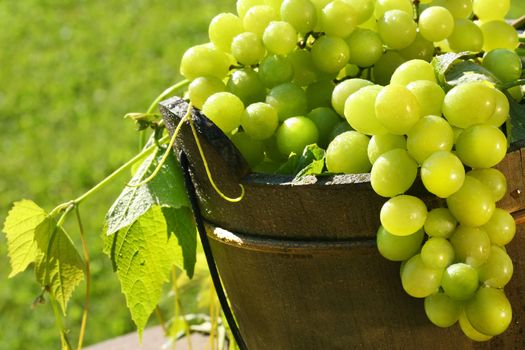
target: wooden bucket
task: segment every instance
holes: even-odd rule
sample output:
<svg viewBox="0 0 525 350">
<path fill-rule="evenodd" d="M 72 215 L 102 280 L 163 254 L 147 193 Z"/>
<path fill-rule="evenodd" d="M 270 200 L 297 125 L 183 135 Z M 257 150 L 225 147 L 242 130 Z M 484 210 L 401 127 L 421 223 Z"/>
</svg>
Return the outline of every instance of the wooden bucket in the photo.
<svg viewBox="0 0 525 350">
<path fill-rule="evenodd" d="M 400 264 L 386 260 L 377 251 L 375 237 L 379 222 L 379 210 L 386 199 L 379 196 L 372 190 L 368 174 L 307 177 L 300 183 L 291 183 L 292 177 L 252 174 L 239 152 L 219 129 L 198 111 L 194 109 L 192 116 L 213 177 L 222 192 L 234 197 L 240 194 L 239 183 L 245 187 L 245 196 L 239 203 L 223 201 L 210 184 L 189 125 L 184 124 L 175 146 L 176 153 L 184 152 L 189 162 L 189 171 L 216 264 L 243 340 L 249 350 L 391 349 L 525 349 L 525 226 L 519 224 L 515 239 L 507 247 L 514 264 L 514 276 L 505 289 L 513 308 L 512 324 L 506 332 L 487 342 L 477 343 L 464 336 L 458 326 L 443 329 L 431 324 L 426 317 L 422 299 L 416 299 L 404 293 L 399 276 Z M 525 181 L 522 149 L 510 151 L 499 167 L 506 174 L 508 181 L 508 195 L 497 204 L 519 217 L 525 206 Z M 187 109 L 187 104 L 177 97 L 160 103 L 167 128 L 172 132 Z M 413 191 L 422 193 L 421 186 L 416 185 Z M 435 205 L 431 200 L 426 205 Z"/>
</svg>

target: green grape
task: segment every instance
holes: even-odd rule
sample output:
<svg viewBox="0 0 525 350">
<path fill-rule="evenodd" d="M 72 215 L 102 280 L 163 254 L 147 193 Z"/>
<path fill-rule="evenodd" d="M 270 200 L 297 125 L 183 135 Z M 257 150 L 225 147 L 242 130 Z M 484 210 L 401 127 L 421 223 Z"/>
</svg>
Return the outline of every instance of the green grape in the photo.
<svg viewBox="0 0 525 350">
<path fill-rule="evenodd" d="M 350 57 L 349 62 L 361 67 L 367 67 L 371 66 L 379 60 L 383 53 L 383 45 L 379 34 L 371 30 L 358 28 L 350 36 L 347 41 L 350 51 Z"/>
<path fill-rule="evenodd" d="M 237 0 L 236 3 L 236 11 L 240 18 L 243 18 L 250 8 L 251 8 L 258 5 L 263 5 L 265 4 L 265 0 Z"/>
<path fill-rule="evenodd" d="M 479 280 L 486 286 L 496 288 L 503 288 L 511 279 L 513 272 L 513 264 L 511 259 L 507 253 L 500 247 L 493 245 L 491 248 L 488 260 L 478 268 Z"/>
<path fill-rule="evenodd" d="M 472 13 L 473 7 L 472 0 L 444 0 L 443 5 L 439 4 L 438 6 L 443 6 L 448 9 L 455 19 L 466 19 L 470 17 Z"/>
<path fill-rule="evenodd" d="M 483 46 L 483 35 L 481 30 L 476 24 L 471 21 L 467 19 L 456 19 L 453 32 L 446 40 L 452 50 L 456 52 L 469 51 L 478 52 L 482 50 Z"/>
<path fill-rule="evenodd" d="M 507 140 L 503 132 L 498 128 L 492 125 L 481 125 L 469 126 L 461 133 L 456 141 L 456 153 L 463 163 L 473 168 L 489 168 L 495 166 L 505 157 L 507 149 Z"/>
<path fill-rule="evenodd" d="M 448 9 L 438 6 L 433 6 L 424 10 L 420 15 L 418 23 L 420 34 L 426 39 L 433 42 L 438 42 L 444 40 L 452 34 L 454 27 L 454 18 Z"/>
<path fill-rule="evenodd" d="M 466 128 L 472 125 L 484 123 L 491 117 L 494 112 L 496 103 L 496 96 L 495 89 L 482 82 L 468 82 L 454 87 L 446 93 L 443 104 L 443 114 L 451 125 L 462 128 Z"/>
<path fill-rule="evenodd" d="M 327 35 L 344 38 L 350 35 L 354 30 L 357 25 L 356 16 L 356 11 L 348 4 L 343 0 L 335 0 L 330 2 L 322 9 L 320 18 L 321 30 Z"/>
<path fill-rule="evenodd" d="M 336 124 L 332 130 L 328 139 L 330 140 L 334 140 L 337 136 L 347 131 L 353 131 L 353 130 L 350 126 L 346 120 L 342 121 L 340 121 L 340 122 Z"/>
<path fill-rule="evenodd" d="M 241 153 L 251 167 L 254 167 L 263 161 L 264 157 L 264 147 L 262 142 L 258 140 L 252 139 L 246 132 L 240 131 L 231 136 L 231 140 L 233 143 Z"/>
<path fill-rule="evenodd" d="M 488 222 L 494 211 L 495 207 L 495 203 L 491 193 L 487 186 L 475 178 L 467 175 L 460 190 L 448 197 L 446 201 L 449 209 L 454 216 L 461 224 L 474 227 L 483 225 Z"/>
<path fill-rule="evenodd" d="M 488 335 L 481 333 L 474 328 L 471 324 L 467 317 L 465 312 L 463 311 L 462 311 L 459 317 L 459 324 L 462 331 L 466 336 L 472 340 L 480 342 L 489 340 L 493 337 Z"/>
<path fill-rule="evenodd" d="M 427 266 L 435 268 L 445 268 L 451 264 L 454 260 L 455 252 L 454 254 L 454 249 L 448 240 L 444 238 L 438 237 L 430 237 L 424 244 L 421 249 L 421 257 L 423 261 Z"/>
<path fill-rule="evenodd" d="M 392 261 L 402 261 L 410 259 L 413 256 L 419 252 L 424 236 L 424 232 L 420 230 L 408 236 L 402 236 L 394 235 L 385 230 L 381 225 L 377 232 L 376 239 L 377 247 L 381 255 L 385 258 Z"/>
<path fill-rule="evenodd" d="M 202 109 L 202 106 L 208 97 L 217 92 L 225 91 L 226 87 L 222 80 L 212 76 L 206 77 L 199 77 L 193 80 L 190 84 L 188 88 L 188 95 L 193 105 L 197 108 Z"/>
<path fill-rule="evenodd" d="M 307 111 L 307 99 L 305 91 L 294 83 L 285 83 L 284 84 L 278 85 L 272 88 L 268 93 L 266 97 L 266 102 L 276 108 L 278 112 L 279 120 L 282 121 L 290 117 L 296 116 L 305 115 Z"/>
<path fill-rule="evenodd" d="M 442 292 L 437 292 L 426 297 L 424 303 L 425 312 L 429 320 L 438 327 L 446 328 L 451 326 L 457 322 L 462 311 L 462 304 L 459 302 L 454 300 L 444 293 Z"/>
<path fill-rule="evenodd" d="M 416 59 L 420 59 L 429 62 L 432 60 L 435 49 L 434 44 L 430 41 L 429 41 L 422 37 L 420 33 L 418 32 L 415 39 L 410 45 L 398 51 L 406 60 Z"/>
<path fill-rule="evenodd" d="M 336 73 L 344 67 L 348 62 L 350 55 L 348 44 L 341 38 L 334 36 L 325 35 L 317 39 L 312 46 L 311 53 L 314 65 L 321 71 L 327 73 Z"/>
<path fill-rule="evenodd" d="M 455 301 L 464 301 L 470 299 L 478 289 L 479 283 L 477 270 L 469 264 L 461 263 L 456 263 L 447 267 L 444 272 L 442 277 L 441 284 L 445 294 Z"/>
<path fill-rule="evenodd" d="M 314 28 L 314 32 L 321 32 L 321 24 L 322 20 L 321 20 L 323 8 L 333 1 L 334 0 L 311 0 L 312 4 L 313 3 L 316 10 L 316 14 L 317 22 L 315 27 Z"/>
<path fill-rule="evenodd" d="M 219 92 L 210 96 L 203 105 L 202 112 L 225 133 L 229 133 L 235 129 L 240 125 L 241 117 L 244 110 L 244 104 L 238 97 L 231 93 L 227 92 Z"/>
<path fill-rule="evenodd" d="M 197 45 L 199 46 L 194 46 L 185 51 L 181 59 L 180 68 L 180 72 L 186 79 L 193 80 L 202 76 L 212 76 L 221 79 L 223 79 L 228 73 L 231 61 L 227 54 L 212 47 L 205 45 Z"/>
<path fill-rule="evenodd" d="M 318 130 L 319 134 L 318 145 L 321 147 L 326 148 L 331 140 L 331 133 L 334 128 L 341 120 L 339 116 L 332 108 L 326 107 L 319 107 L 312 110 L 308 113 L 307 117 L 314 122 Z"/>
<path fill-rule="evenodd" d="M 266 103 L 259 102 L 247 106 L 242 115 L 241 120 L 241 125 L 246 134 L 255 140 L 262 140 L 267 139 L 274 134 L 278 126 L 278 118 L 277 109 Z"/>
<path fill-rule="evenodd" d="M 258 72 L 259 76 L 263 83 L 266 87 L 271 88 L 278 85 L 289 82 L 292 80 L 294 74 L 292 65 L 290 61 L 287 57 L 283 56 L 274 55 L 270 55 L 265 57 L 260 63 L 258 68 Z"/>
<path fill-rule="evenodd" d="M 231 52 L 234 58 L 240 63 L 248 66 L 257 64 L 261 59 L 265 56 L 266 52 L 265 48 L 260 38 L 255 34 L 251 32 L 243 32 L 233 38 L 231 46 Z"/>
<path fill-rule="evenodd" d="M 427 115 L 416 122 L 416 123 L 409 131 L 407 135 L 407 149 L 411 156 L 421 165 L 432 153 L 439 151 L 451 151 L 454 143 L 454 134 L 452 128 L 444 118 L 433 115 Z"/>
<path fill-rule="evenodd" d="M 406 61 L 400 53 L 396 51 L 386 51 L 379 59 L 375 64 L 373 68 L 373 72 L 374 80 L 377 84 L 384 85 L 390 84 L 389 83 L 392 75 L 396 69 L 398 67 L 404 62 Z"/>
<path fill-rule="evenodd" d="M 411 15 L 406 12 L 399 10 L 388 10 L 378 21 L 378 32 L 384 44 L 393 49 L 402 49 L 408 47 L 415 40 L 417 32 L 416 31 L 417 26 Z"/>
<path fill-rule="evenodd" d="M 265 156 L 271 161 L 276 163 L 279 164 L 285 161 L 286 160 L 288 155 L 284 156 L 279 150 L 277 143 L 277 139 L 276 134 L 275 132 L 271 137 L 263 141 L 264 147 Z"/>
<path fill-rule="evenodd" d="M 474 329 L 483 334 L 493 336 L 501 334 L 507 329 L 511 322 L 512 318 L 512 309 L 509 301 L 502 290 L 487 287 L 479 289 L 471 300 L 466 303 L 465 312 L 467 317 Z"/>
<path fill-rule="evenodd" d="M 496 245 L 502 247 L 506 245 L 511 242 L 515 235 L 516 231 L 516 224 L 514 219 L 512 215 L 505 210 L 500 208 L 496 208 L 490 220 L 484 225 L 482 227 L 487 233 L 491 242 Z"/>
<path fill-rule="evenodd" d="M 494 126 L 499 127 L 505 123 L 509 117 L 510 106 L 509 101 L 507 97 L 504 93 L 497 89 L 495 89 L 496 97 L 496 103 L 494 112 L 491 116 L 486 123 Z"/>
<path fill-rule="evenodd" d="M 308 145 L 317 143 L 318 137 L 318 132 L 314 123 L 308 118 L 301 116 L 294 116 L 296 117 L 291 117 L 285 120 L 277 130 L 276 139 L 278 148 L 282 155 L 287 157 L 292 152 L 298 155 L 302 154 L 305 147 Z"/>
<path fill-rule="evenodd" d="M 408 84 L 407 88 L 416 98 L 420 107 L 421 112 L 420 112 L 422 116 L 426 116 L 430 115 L 439 116 L 442 114 L 442 107 L 445 95 L 445 93 L 441 87 L 436 83 L 432 81 L 426 80 L 417 80 Z"/>
<path fill-rule="evenodd" d="M 358 24 L 358 28 L 373 30 L 373 31 L 377 32 L 377 21 L 375 17 L 376 16 L 371 16 L 369 19 L 359 25 Z"/>
<path fill-rule="evenodd" d="M 300 86 L 306 86 L 318 80 L 320 73 L 316 66 L 313 64 L 312 56 L 310 51 L 302 50 L 297 50 L 292 52 L 287 56 L 291 63 L 292 63 L 294 74 L 292 81 Z"/>
<path fill-rule="evenodd" d="M 331 107 L 331 97 L 335 86 L 332 80 L 321 80 L 311 84 L 307 86 L 306 90 L 306 94 L 308 102 L 308 110 L 314 109 L 318 107 Z"/>
<path fill-rule="evenodd" d="M 280 14 L 283 21 L 290 23 L 299 33 L 305 34 L 313 30 L 317 22 L 317 13 L 314 4 L 309 0 L 283 0 L 280 10 Z"/>
<path fill-rule="evenodd" d="M 480 23 L 480 28 L 483 35 L 483 51 L 488 52 L 497 48 L 501 48 L 513 50 L 517 48 L 519 44 L 518 32 L 517 32 L 512 25 L 503 20 L 494 20 L 487 22 Z"/>
<path fill-rule="evenodd" d="M 354 17 L 357 24 L 362 24 L 371 18 L 376 19 L 371 15 L 373 15 L 375 6 L 375 0 L 342 0 L 346 3 L 352 7 L 354 11 Z"/>
<path fill-rule="evenodd" d="M 456 256 L 456 261 L 463 262 L 473 267 L 478 267 L 484 264 L 487 260 L 490 254 L 490 249 L 491 243 L 488 235 L 482 228 L 476 227 L 472 227 L 460 225 L 449 239 L 454 248 Z"/>
<path fill-rule="evenodd" d="M 328 146 L 326 152 L 326 167 L 329 172 L 338 173 L 366 173 L 370 171 L 371 166 L 367 156 L 367 150 L 369 139 L 366 135 L 361 134 L 355 131 L 347 131 L 340 134 L 333 139 Z"/>
<path fill-rule="evenodd" d="M 406 134 L 417 122 L 420 118 L 420 108 L 416 98 L 406 87 L 399 85 L 389 85 L 382 88 L 377 97 L 375 103 L 375 108 L 376 116 L 379 121 L 386 129 L 390 133 L 399 135 Z"/>
<path fill-rule="evenodd" d="M 377 96 L 383 87 L 376 85 L 370 85 L 361 88 L 357 91 L 351 94 L 347 99 L 344 106 L 344 114 L 346 119 L 352 128 L 364 134 L 372 135 L 375 134 L 385 134 L 387 131 L 384 126 L 380 123 L 376 117 L 375 104 Z"/>
<path fill-rule="evenodd" d="M 263 43 L 267 50 L 273 53 L 280 55 L 286 55 L 293 51 L 297 44 L 298 39 L 298 35 L 294 27 L 290 23 L 282 21 L 271 21 L 265 29 L 262 36 Z"/>
<path fill-rule="evenodd" d="M 390 10 L 400 10 L 405 12 L 412 17 L 413 15 L 413 9 L 412 4 L 410 0 L 376 0 L 375 9 L 374 13 L 375 17 L 379 19 L 386 12 Z"/>
<path fill-rule="evenodd" d="M 220 13 L 214 17 L 211 21 L 209 25 L 208 32 L 210 40 L 216 48 L 222 51 L 229 53 L 231 48 L 231 43 L 234 37 L 244 31 L 242 20 L 233 13 Z"/>
<path fill-rule="evenodd" d="M 372 136 L 369 143 L 367 153 L 370 161 L 373 165 L 377 159 L 383 154 L 391 150 L 399 148 L 400 149 L 406 149 L 406 140 L 404 136 L 400 135 L 388 134 L 374 135 Z"/>
<path fill-rule="evenodd" d="M 388 200 L 381 208 L 380 215 L 381 224 L 391 233 L 396 235 L 403 236 L 410 235 L 423 227 L 427 214 L 427 210 L 423 201 L 416 197 L 408 195 L 399 195 Z"/>
<path fill-rule="evenodd" d="M 351 78 L 343 81 L 336 85 L 332 93 L 332 97 L 331 99 L 333 108 L 340 116 L 344 116 L 344 111 L 345 103 L 348 97 L 363 87 L 368 86 L 374 84 L 368 80 L 357 78 Z"/>
<path fill-rule="evenodd" d="M 243 18 L 243 26 L 246 31 L 252 32 L 256 34 L 261 39 L 266 28 L 270 23 L 270 22 L 278 20 L 278 15 L 275 10 L 271 6 L 265 5 L 258 5 L 252 7 L 248 10 Z"/>
<path fill-rule="evenodd" d="M 421 179 L 426 189 L 430 192 L 441 198 L 446 198 L 460 190 L 464 182 L 465 172 L 463 165 L 456 155 L 448 151 L 438 151 L 433 153 L 422 163 L 421 170 Z"/>
<path fill-rule="evenodd" d="M 434 237 L 449 238 L 453 234 L 455 230 L 457 225 L 457 221 L 451 213 L 448 208 L 436 208 L 429 211 L 424 226 L 424 230 L 429 237 Z"/>
<path fill-rule="evenodd" d="M 522 101 L 524 94 L 524 89 L 522 89 L 522 86 L 514 86 L 514 87 L 507 89 L 507 91 L 513 99 L 514 100 L 519 103 L 520 102 Z"/>
<path fill-rule="evenodd" d="M 401 278 L 403 289 L 411 296 L 417 298 L 424 298 L 435 293 L 439 287 L 443 272 L 443 269 L 438 269 L 426 266 L 422 260 L 420 254 L 417 254 L 407 260 L 401 272 Z"/>
<path fill-rule="evenodd" d="M 516 80 L 520 78 L 522 71 L 522 62 L 520 56 L 515 51 L 508 49 L 501 48 L 499 49 L 495 49 L 488 52 L 484 55 L 482 62 L 482 66 L 489 70 L 499 79 L 504 82 L 508 82 Z"/>
<path fill-rule="evenodd" d="M 500 0 L 496 1 L 490 0 L 473 0 L 473 12 L 479 19 L 483 21 L 487 21 L 499 19 L 504 19 L 506 15 L 510 8 L 511 0 Z"/>
<path fill-rule="evenodd" d="M 247 105 L 257 102 L 264 101 L 266 94 L 266 90 L 264 85 L 257 72 L 250 68 L 244 68 L 233 71 L 226 85 L 227 90 L 240 98 L 246 106 Z"/>
<path fill-rule="evenodd" d="M 397 148 L 386 152 L 379 156 L 372 166 L 370 179 L 371 185 L 376 193 L 384 197 L 392 197 L 406 192 L 412 185 L 416 177 L 418 165 L 405 149 Z"/>
<path fill-rule="evenodd" d="M 496 202 L 502 199 L 505 195 L 507 191 L 507 182 L 504 174 L 500 171 L 494 168 L 489 168 L 485 169 L 473 169 L 466 174 L 477 179 L 487 186 L 493 196 L 494 201 Z"/>
<path fill-rule="evenodd" d="M 415 59 L 403 63 L 396 69 L 392 75 L 390 82 L 392 84 L 396 84 L 405 86 L 412 82 L 422 80 L 428 80 L 436 83 L 436 80 L 433 66 L 429 63 L 423 60 Z"/>
</svg>

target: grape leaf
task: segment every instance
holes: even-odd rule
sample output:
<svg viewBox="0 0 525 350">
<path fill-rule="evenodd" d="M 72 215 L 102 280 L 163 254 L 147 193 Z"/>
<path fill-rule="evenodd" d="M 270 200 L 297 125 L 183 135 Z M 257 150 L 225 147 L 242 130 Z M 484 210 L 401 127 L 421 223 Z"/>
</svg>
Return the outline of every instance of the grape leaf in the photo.
<svg viewBox="0 0 525 350">
<path fill-rule="evenodd" d="M 8 256 L 9 256 L 12 270 L 8 277 L 12 277 L 25 270 L 28 265 L 34 262 L 37 254 L 37 247 L 34 239 L 35 235 L 35 230 L 45 219 L 47 215 L 45 211 L 33 202 L 29 200 L 24 200 L 15 202 L 4 223 L 3 231 L 6 235 L 8 248 Z"/>
<path fill-rule="evenodd" d="M 37 244 L 38 250 L 36 262 L 36 277 L 38 282 L 47 289 L 53 298 L 57 300 L 65 315 L 67 303 L 76 287 L 84 279 L 84 264 L 77 250 L 67 234 L 62 227 L 57 227 L 54 219 L 48 217 L 35 229 L 35 240 Z"/>
<path fill-rule="evenodd" d="M 161 169 L 153 179 L 147 183 L 137 187 L 133 186 L 127 186 L 114 203 L 106 215 L 106 233 L 110 235 L 134 223 L 140 216 L 146 212 L 154 205 L 165 207 L 179 208 L 184 206 L 189 207 L 189 201 L 185 190 L 183 176 L 181 171 L 173 154 L 170 153 L 166 161 L 162 166 Z M 140 166 L 131 180 L 130 185 L 137 184 L 147 177 L 152 173 L 165 152 L 165 148 L 161 148 L 157 155 L 150 155 Z"/>
<path fill-rule="evenodd" d="M 447 84 L 451 86 L 454 86 L 469 82 L 480 81 L 486 81 L 490 82 L 494 84 L 499 83 L 499 80 L 488 70 L 480 65 L 470 61 L 461 61 L 450 68 L 446 74 L 445 77 Z"/>
<path fill-rule="evenodd" d="M 301 156 L 297 156 L 296 154 L 291 154 L 287 162 L 286 162 L 275 172 L 278 174 L 296 175 L 296 179 L 308 175 L 316 175 L 322 173 L 324 166 L 324 161 L 325 151 L 314 143 L 305 147 Z"/>
<path fill-rule="evenodd" d="M 509 114 L 509 118 L 506 124 L 506 129 L 508 141 L 509 145 L 516 142 L 525 140 L 525 106 L 516 102 L 507 92 L 506 95 L 509 101 L 509 105 L 510 109 Z"/>
<path fill-rule="evenodd" d="M 460 60 L 475 56 L 476 54 L 472 52 L 462 52 L 456 53 L 450 52 L 452 53 L 447 53 L 434 57 L 432 61 L 438 82 L 442 87 L 447 88 L 449 87 L 447 83 L 446 75 L 449 70 L 455 64 Z"/>
<path fill-rule="evenodd" d="M 174 264 L 183 266 L 189 274 L 193 273 L 196 251 L 196 233 L 190 209 L 186 207 L 180 208 L 163 208 L 154 204 L 131 225 L 121 229 L 108 239 L 113 239 L 111 250 L 112 258 L 115 264 L 122 291 L 125 297 L 133 319 L 141 336 L 148 319 L 160 300 L 163 283 L 169 279 L 170 272 Z"/>
</svg>

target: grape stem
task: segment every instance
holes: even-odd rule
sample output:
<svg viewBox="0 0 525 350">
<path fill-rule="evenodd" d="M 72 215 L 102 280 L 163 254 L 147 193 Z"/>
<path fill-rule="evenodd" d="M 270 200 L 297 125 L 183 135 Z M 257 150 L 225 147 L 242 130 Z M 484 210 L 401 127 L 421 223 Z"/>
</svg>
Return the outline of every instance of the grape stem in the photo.
<svg viewBox="0 0 525 350">
<path fill-rule="evenodd" d="M 517 86 L 521 86 L 525 85 L 525 79 L 519 79 L 511 82 L 499 84 L 497 86 L 498 89 L 502 90 L 506 90 L 513 87 Z"/>
</svg>

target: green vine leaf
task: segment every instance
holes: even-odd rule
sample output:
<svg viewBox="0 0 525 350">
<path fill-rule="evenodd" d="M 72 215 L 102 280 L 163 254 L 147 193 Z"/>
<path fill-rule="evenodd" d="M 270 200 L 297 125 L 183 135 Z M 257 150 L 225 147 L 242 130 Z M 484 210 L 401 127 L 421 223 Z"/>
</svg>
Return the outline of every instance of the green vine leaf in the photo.
<svg viewBox="0 0 525 350">
<path fill-rule="evenodd" d="M 196 243 L 196 231 L 189 208 L 164 208 L 154 205 L 131 225 L 120 230 L 114 235 L 106 239 L 113 239 L 111 253 L 127 304 L 140 336 L 145 328 L 147 321 L 161 299 L 162 286 L 169 278 L 171 270 L 174 264 L 184 267 L 192 274 L 195 261 Z"/>
<path fill-rule="evenodd" d="M 514 143 L 525 140 L 525 105 L 519 104 L 511 97 L 509 93 L 505 93 L 509 101 L 510 113 L 509 111 L 510 116 L 506 124 L 508 142 L 509 144 Z"/>
<path fill-rule="evenodd" d="M 478 64 L 470 61 L 462 61 L 452 66 L 445 76 L 447 84 L 454 86 L 469 82 L 482 81 L 487 81 L 493 84 L 499 83 L 499 81 L 490 71 Z"/>
<path fill-rule="evenodd" d="M 48 217 L 35 229 L 35 240 L 37 243 L 38 251 L 36 262 L 36 278 L 39 283 L 48 290 L 50 294 L 60 305 L 65 316 L 68 302 L 73 292 L 78 285 L 84 278 L 84 263 L 73 243 L 62 227 L 58 227 L 54 219 Z"/>
<path fill-rule="evenodd" d="M 131 180 L 130 185 L 125 188 L 110 209 L 106 215 L 106 234 L 111 235 L 120 230 L 131 225 L 154 205 L 165 207 L 177 208 L 190 206 L 185 190 L 183 176 L 181 171 L 173 154 L 170 154 L 166 161 L 162 166 L 158 174 L 149 182 L 137 187 L 133 186 L 152 173 L 163 155 L 165 148 L 161 148 L 158 154 L 149 156 L 140 166 Z"/>
<path fill-rule="evenodd" d="M 28 200 L 24 200 L 15 202 L 4 223 L 3 231 L 6 235 L 7 241 L 8 255 L 10 259 L 11 269 L 10 278 L 21 272 L 25 271 L 29 264 L 35 261 L 37 253 L 37 247 L 34 239 L 36 228 L 45 220 L 47 215 L 45 211 L 32 201 Z"/>
<path fill-rule="evenodd" d="M 325 151 L 314 143 L 305 147 L 300 157 L 293 152 L 288 159 L 276 172 L 278 174 L 282 174 L 295 175 L 295 180 L 307 175 L 316 175 L 321 174 L 324 168 L 325 158 Z"/>
</svg>

